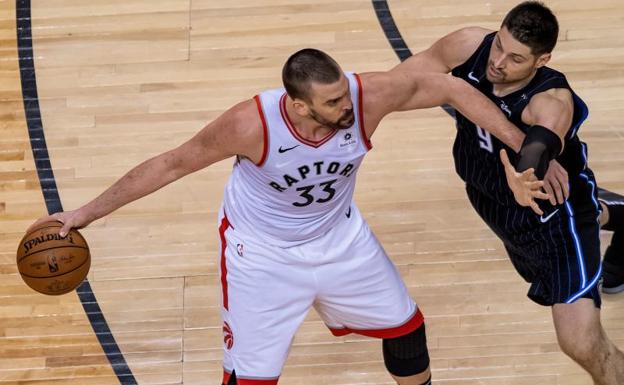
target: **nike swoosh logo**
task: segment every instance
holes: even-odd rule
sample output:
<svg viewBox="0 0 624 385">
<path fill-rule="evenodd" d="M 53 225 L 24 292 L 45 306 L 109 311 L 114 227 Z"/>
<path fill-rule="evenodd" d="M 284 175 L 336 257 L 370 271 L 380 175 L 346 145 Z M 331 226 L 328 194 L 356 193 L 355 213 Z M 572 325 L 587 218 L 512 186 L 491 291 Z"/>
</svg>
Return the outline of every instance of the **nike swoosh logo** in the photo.
<svg viewBox="0 0 624 385">
<path fill-rule="evenodd" d="M 299 147 L 299 145 L 295 145 L 295 146 L 287 148 L 283 148 L 280 146 L 278 150 L 279 153 L 284 153 L 293 149 L 297 147 Z"/>
<path fill-rule="evenodd" d="M 471 80 L 475 81 L 477 83 L 481 82 L 480 81 L 479 79 L 474 76 L 472 71 L 468 74 L 468 78 Z"/>
<path fill-rule="evenodd" d="M 540 216 L 540 219 L 541 223 L 545 223 L 549 221 L 559 210 L 560 209 L 557 209 L 555 210 L 547 216 L 546 217 Z"/>
<path fill-rule="evenodd" d="M 351 207 L 349 207 L 349 208 L 345 215 L 346 215 L 347 218 L 350 218 L 351 214 Z"/>
</svg>

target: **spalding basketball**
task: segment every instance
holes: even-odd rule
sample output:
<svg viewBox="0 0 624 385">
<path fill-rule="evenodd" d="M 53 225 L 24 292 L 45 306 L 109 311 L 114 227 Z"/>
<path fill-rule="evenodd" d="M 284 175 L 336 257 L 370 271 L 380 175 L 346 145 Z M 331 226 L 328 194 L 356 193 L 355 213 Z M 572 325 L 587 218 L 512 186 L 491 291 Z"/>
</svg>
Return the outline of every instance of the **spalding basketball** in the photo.
<svg viewBox="0 0 624 385">
<path fill-rule="evenodd" d="M 21 240 L 17 253 L 17 267 L 22 278 L 27 285 L 38 292 L 48 295 L 59 295 L 67 293 L 78 287 L 87 276 L 90 266 L 90 253 L 86 241 L 78 231 L 72 229 L 65 237 L 60 237 L 59 232 L 62 227 L 61 222 L 47 222 L 39 225 L 26 234 Z"/>
</svg>

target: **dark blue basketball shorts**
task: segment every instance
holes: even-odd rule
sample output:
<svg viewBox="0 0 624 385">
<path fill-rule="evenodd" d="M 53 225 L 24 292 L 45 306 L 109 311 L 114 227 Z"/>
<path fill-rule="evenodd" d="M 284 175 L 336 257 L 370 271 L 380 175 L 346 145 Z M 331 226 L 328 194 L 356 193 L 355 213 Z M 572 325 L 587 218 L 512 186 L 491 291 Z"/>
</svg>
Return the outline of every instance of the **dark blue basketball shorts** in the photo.
<svg viewBox="0 0 624 385">
<path fill-rule="evenodd" d="M 581 298 L 591 298 L 598 308 L 602 303 L 597 285 L 601 275 L 601 270 L 598 215 L 600 210 L 597 200 L 597 189 L 592 171 L 588 169 L 578 175 L 570 178 L 570 198 L 562 205 L 553 206 L 546 202 L 541 204 L 544 214 L 540 216 L 534 213 L 531 209 L 515 205 L 510 206 L 501 204 L 490 196 L 469 185 L 467 191 L 469 199 L 476 211 L 502 241 L 515 268 L 525 280 L 532 284 L 527 296 L 540 305 L 549 306 L 559 303 L 571 303 Z"/>
</svg>

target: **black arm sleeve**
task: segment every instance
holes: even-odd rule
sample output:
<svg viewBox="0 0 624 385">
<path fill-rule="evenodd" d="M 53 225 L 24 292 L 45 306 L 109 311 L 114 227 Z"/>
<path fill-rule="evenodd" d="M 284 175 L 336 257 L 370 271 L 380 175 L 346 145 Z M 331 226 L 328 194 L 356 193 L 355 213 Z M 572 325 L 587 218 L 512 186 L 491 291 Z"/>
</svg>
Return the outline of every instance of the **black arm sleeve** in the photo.
<svg viewBox="0 0 624 385">
<path fill-rule="evenodd" d="M 524 171 L 530 168 L 534 168 L 536 177 L 542 181 L 548 168 L 550 160 L 558 156 L 562 148 L 562 144 L 558 135 L 552 131 L 542 126 L 535 125 L 530 127 L 528 131 L 519 153 L 519 159 L 516 167 L 518 172 Z"/>
</svg>

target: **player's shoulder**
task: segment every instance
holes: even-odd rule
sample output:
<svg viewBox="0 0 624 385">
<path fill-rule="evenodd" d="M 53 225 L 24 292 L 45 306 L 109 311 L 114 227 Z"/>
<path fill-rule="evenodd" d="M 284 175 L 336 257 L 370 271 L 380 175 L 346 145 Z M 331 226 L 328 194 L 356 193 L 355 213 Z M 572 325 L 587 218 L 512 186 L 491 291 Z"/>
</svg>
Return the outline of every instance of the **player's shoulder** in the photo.
<svg viewBox="0 0 624 385">
<path fill-rule="evenodd" d="M 363 111 L 367 116 L 372 114 L 377 115 L 376 111 L 378 107 L 384 105 L 384 101 L 388 96 L 392 89 L 393 75 L 390 71 L 376 71 L 374 72 L 368 72 L 360 73 L 359 76 L 360 80 L 359 85 L 361 89 Z M 370 117 L 367 126 L 371 126 Z M 373 118 L 373 120 L 378 120 L 377 118 Z"/>
<path fill-rule="evenodd" d="M 256 96 L 238 103 L 232 107 L 221 116 L 225 119 L 221 127 L 221 141 L 224 146 L 230 148 L 232 152 L 238 155 L 244 156 L 257 163 L 262 158 L 263 150 L 267 140 L 268 130 L 267 121 L 259 97 Z"/>
<path fill-rule="evenodd" d="M 571 115 L 574 110 L 572 92 L 566 88 L 552 88 L 541 92 L 537 93 L 531 97 L 523 115 L 523 121 L 529 124 L 537 124 L 534 122 L 556 122 L 560 117 Z"/>
<path fill-rule="evenodd" d="M 263 143 L 265 131 L 265 120 L 262 114 L 262 109 L 255 98 L 250 98 L 234 105 L 217 118 L 214 122 L 208 125 L 205 139 L 211 141 L 215 140 L 226 146 L 231 148 L 234 153 L 241 155 L 246 155 L 256 149 L 258 143 Z"/>
<path fill-rule="evenodd" d="M 560 102 L 568 104 L 572 103 L 573 97 L 573 93 L 566 78 L 565 74 L 549 67 L 543 67 L 538 70 L 535 78 L 532 83 L 538 84 L 532 88 L 535 90 L 529 102 L 529 105 L 533 105 L 543 103 L 555 103 Z"/>
<path fill-rule="evenodd" d="M 567 88 L 551 88 L 535 94 L 531 98 L 529 102 L 528 107 L 530 108 L 538 106 L 550 106 L 551 108 L 558 107 L 567 107 L 571 106 L 573 102 L 573 98 L 571 90 Z"/>
<path fill-rule="evenodd" d="M 358 76 L 360 80 L 359 84 L 361 85 L 363 91 L 370 93 L 372 91 L 376 90 L 378 86 L 383 84 L 387 82 L 391 77 L 390 71 L 374 71 L 372 72 L 367 72 L 359 73 Z"/>
<path fill-rule="evenodd" d="M 467 61 L 477 50 L 487 35 L 493 32 L 492 30 L 476 26 L 472 26 L 459 29 L 448 34 L 432 45 L 431 49 L 436 57 L 443 58 L 446 65 L 451 69 Z"/>
<path fill-rule="evenodd" d="M 369 112 L 368 108 L 374 108 L 377 106 L 386 106 L 392 97 L 407 84 L 417 84 L 416 78 L 426 76 L 426 73 L 394 69 L 389 71 L 364 72 L 359 75 L 361 80 L 362 94 L 362 101 L 366 111 Z"/>
<path fill-rule="evenodd" d="M 261 103 L 259 97 L 255 95 L 255 97 L 239 102 L 229 109 L 226 113 L 229 119 L 232 124 L 230 128 L 238 133 L 242 134 L 255 132 L 262 129 L 265 119 Z"/>
<path fill-rule="evenodd" d="M 477 26 L 467 26 L 469 27 L 464 27 L 457 30 L 448 35 L 455 35 L 455 39 L 456 38 L 464 42 L 481 42 L 485 36 L 493 32 L 493 30 Z"/>
</svg>

